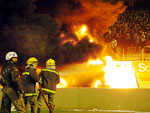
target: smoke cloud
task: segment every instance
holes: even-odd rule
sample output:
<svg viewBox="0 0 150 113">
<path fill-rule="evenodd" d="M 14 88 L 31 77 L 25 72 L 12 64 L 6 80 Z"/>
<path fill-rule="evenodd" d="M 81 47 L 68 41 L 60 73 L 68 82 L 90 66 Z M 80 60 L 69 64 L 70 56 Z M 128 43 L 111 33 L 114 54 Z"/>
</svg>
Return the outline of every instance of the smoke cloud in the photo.
<svg viewBox="0 0 150 113">
<path fill-rule="evenodd" d="M 72 25 L 77 25 L 86 24 L 89 28 L 90 31 L 93 36 L 97 38 L 98 41 L 101 41 L 102 36 L 107 30 L 108 32 L 108 28 L 116 21 L 119 14 L 123 13 L 126 8 L 123 4 L 123 2 L 117 2 L 116 4 L 112 4 L 109 2 L 104 2 L 100 0 L 73 0 L 75 1 L 70 0 L 73 2 L 69 3 L 71 2 L 62 1 L 61 4 L 57 10 L 59 10 L 56 12 L 58 12 L 56 17 L 58 17 L 61 22 L 68 25 L 68 31 L 72 30 Z"/>
<path fill-rule="evenodd" d="M 118 15 L 124 11 L 125 9 L 122 2 L 117 2 L 119 3 L 113 5 L 108 2 L 103 2 L 99 0 L 56 0 L 52 5 L 51 2 L 46 2 L 48 7 L 41 6 L 37 6 L 37 13 L 32 13 L 35 8 L 35 3 L 33 6 L 34 0 L 28 3 L 32 3 L 31 7 L 27 5 L 27 1 L 21 0 L 22 7 L 20 7 L 20 12 L 18 12 L 18 9 L 13 10 L 11 17 L 1 17 L 4 19 L 9 18 L 9 25 L 6 21 L 3 25 L 0 35 L 2 36 L 2 40 L 1 49 L 6 52 L 11 50 L 16 51 L 19 55 L 23 64 L 29 57 L 34 56 L 38 58 L 41 64 L 44 64 L 47 59 L 52 58 L 56 60 L 58 65 L 67 64 L 78 62 L 82 62 L 88 60 L 89 57 L 96 58 L 97 54 L 103 50 L 103 40 L 102 36 L 108 29 L 116 20 Z M 79 41 L 73 32 L 73 25 L 81 25 L 83 24 L 87 25 L 91 34 L 99 43 L 90 43 L 88 39 L 85 37 Z M 52 6 L 53 10 L 51 10 L 54 14 L 51 16 L 48 8 Z M 64 31 L 66 36 L 65 38 L 61 38 L 61 31 Z M 38 12 L 38 10 L 43 8 L 44 10 Z M 10 1 L 12 5 L 15 3 Z M 24 13 L 27 9 L 28 13 Z M 15 6 L 17 8 L 16 3 Z M 52 18 L 55 17 L 56 19 Z"/>
</svg>

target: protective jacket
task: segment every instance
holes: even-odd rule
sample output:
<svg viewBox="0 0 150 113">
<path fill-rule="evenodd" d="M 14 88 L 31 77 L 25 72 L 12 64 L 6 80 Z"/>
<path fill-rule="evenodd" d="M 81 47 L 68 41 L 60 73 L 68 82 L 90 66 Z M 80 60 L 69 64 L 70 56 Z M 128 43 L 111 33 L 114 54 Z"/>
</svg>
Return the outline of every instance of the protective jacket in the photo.
<svg viewBox="0 0 150 113">
<path fill-rule="evenodd" d="M 12 61 L 7 61 L 7 62 L 3 67 L 1 73 L 2 74 L 1 79 L 1 83 L 4 88 L 7 87 L 11 87 L 16 90 L 22 92 L 21 86 L 20 83 L 18 75 L 19 77 L 19 71 L 16 67 L 14 62 Z"/>
<path fill-rule="evenodd" d="M 35 90 L 36 84 L 36 82 L 39 82 L 39 77 L 36 72 L 36 69 L 26 68 L 25 72 L 22 73 L 21 79 L 24 91 L 25 92 L 25 96 L 30 96 L 37 95 Z"/>
<path fill-rule="evenodd" d="M 43 91 L 47 92 L 48 93 L 56 93 L 56 86 L 60 81 L 59 75 L 57 71 L 56 70 L 48 69 L 43 69 L 40 73 L 39 75 L 41 79 L 42 77 L 42 85 L 41 83 Z"/>
</svg>

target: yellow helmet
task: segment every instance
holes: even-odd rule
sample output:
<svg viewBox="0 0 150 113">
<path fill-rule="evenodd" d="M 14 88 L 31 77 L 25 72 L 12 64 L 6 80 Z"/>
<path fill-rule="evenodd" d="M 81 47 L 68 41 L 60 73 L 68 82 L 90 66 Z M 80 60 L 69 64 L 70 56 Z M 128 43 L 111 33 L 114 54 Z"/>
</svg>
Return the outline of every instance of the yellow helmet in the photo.
<svg viewBox="0 0 150 113">
<path fill-rule="evenodd" d="M 28 65 L 32 65 L 34 62 L 38 62 L 38 60 L 34 57 L 32 57 L 28 59 L 27 62 Z"/>
<path fill-rule="evenodd" d="M 51 58 L 47 60 L 46 65 L 55 65 L 55 60 L 54 60 Z"/>
</svg>

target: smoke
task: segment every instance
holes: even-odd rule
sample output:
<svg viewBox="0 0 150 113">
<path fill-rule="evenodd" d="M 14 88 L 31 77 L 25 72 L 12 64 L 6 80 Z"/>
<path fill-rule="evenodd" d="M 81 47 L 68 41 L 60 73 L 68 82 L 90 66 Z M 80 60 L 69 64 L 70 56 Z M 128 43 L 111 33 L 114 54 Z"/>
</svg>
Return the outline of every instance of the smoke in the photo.
<svg viewBox="0 0 150 113">
<path fill-rule="evenodd" d="M 59 7 L 56 15 L 62 23 L 68 25 L 68 31 L 71 31 L 73 25 L 77 25 L 86 24 L 89 28 L 90 32 L 98 41 L 102 41 L 101 39 L 103 34 L 107 31 L 110 26 L 114 24 L 115 20 L 116 21 L 119 14 L 123 13 L 126 8 L 127 7 L 123 6 L 123 2 L 117 2 L 116 4 L 112 4 L 109 2 L 104 2 L 100 0 L 75 0 L 73 1 L 71 0 L 71 2 L 62 1 Z"/>
<path fill-rule="evenodd" d="M 105 52 L 105 54 L 107 54 L 111 52 L 103 40 L 103 34 L 108 31 L 108 29 L 117 19 L 118 15 L 124 12 L 126 8 L 123 4 L 123 2 L 119 2 L 115 4 L 111 4 L 110 2 L 104 2 L 100 0 L 71 0 L 66 2 L 65 0 L 60 3 L 59 7 L 56 12 L 56 17 L 66 26 L 67 32 L 74 32 L 74 31 L 73 27 L 76 26 L 87 25 L 90 32 L 90 33 L 96 41 L 96 42 L 100 48 L 99 50 L 95 48 L 95 52 L 93 53 L 89 53 L 96 57 L 100 57 L 99 56 L 103 57 L 104 54 L 101 53 Z M 101 80 L 101 82 L 104 82 L 104 73 L 102 69 L 102 67 L 93 67 L 88 67 L 86 66 L 81 63 L 79 64 L 74 64 L 67 66 L 65 65 L 62 70 L 60 68 L 60 74 L 65 76 L 61 76 L 64 77 L 69 85 L 69 87 L 91 87 L 92 83 L 96 80 Z M 82 47 L 86 48 L 90 49 L 89 48 L 85 46 L 88 44 L 84 44 Z M 88 59 L 90 55 L 86 54 L 87 58 Z M 105 86 L 105 82 L 101 84 Z M 86 53 L 87 52 L 82 51 L 82 53 Z M 76 81 L 74 82 L 69 83 L 71 82 L 70 81 Z"/>
<path fill-rule="evenodd" d="M 29 14 L 29 15 L 22 17 L 16 17 L 12 19 L 12 26 L 8 25 L 4 27 L 3 32 L 3 36 L 8 38 L 10 42 L 9 47 L 14 49 L 19 55 L 21 59 L 22 63 L 24 63 L 29 57 L 33 56 L 39 59 L 40 64 L 45 65 L 46 60 L 50 58 L 52 58 L 57 61 L 57 65 L 70 64 L 68 63 L 81 62 L 86 61 L 89 57 L 93 57 L 95 55 L 96 51 L 98 51 L 102 49 L 99 45 L 92 43 L 89 42 L 87 38 L 83 38 L 82 40 L 78 41 L 76 37 L 72 34 L 67 33 L 66 37 L 62 37 L 61 33 L 60 32 L 61 24 L 58 20 L 54 19 L 53 19 L 49 16 L 45 14 Z M 71 37 L 74 42 L 75 39 L 76 43 L 75 44 L 71 42 L 72 41 L 68 38 Z"/>
<path fill-rule="evenodd" d="M 7 11 L 6 14 L 0 15 L 0 22 L 3 26 L 1 29 L 0 36 L 2 36 L 0 45 L 0 49 L 4 52 L 12 50 L 18 53 L 20 63 L 24 64 L 27 59 L 32 56 L 36 57 L 39 61 L 40 65 L 45 65 L 46 59 L 53 58 L 56 62 L 57 66 L 68 64 L 72 64 L 86 61 L 90 58 L 96 58 L 98 54 L 101 55 L 100 52 L 104 51 L 104 44 L 102 36 L 108 29 L 117 19 L 118 15 L 124 11 L 126 7 L 123 6 L 123 2 L 119 2 L 116 4 L 111 4 L 108 2 L 104 2 L 100 0 L 55 0 L 57 1 L 51 0 L 41 0 L 41 2 L 45 2 L 46 6 L 39 4 L 38 8 L 37 13 L 33 12 L 35 8 L 35 4 L 33 3 L 37 0 L 13 0 L 18 2 L 12 2 L 12 0 L 8 0 L 5 4 L 4 0 L 0 5 L 6 7 L 0 7 L 3 11 Z M 98 68 L 91 70 L 91 67 L 85 70 L 85 64 L 82 69 L 80 64 L 76 69 L 71 66 L 65 68 L 64 70 L 68 70 L 72 71 L 71 76 L 67 73 L 70 77 L 68 77 L 68 81 L 77 81 L 70 86 L 76 86 L 76 83 L 79 83 L 78 86 L 90 86 L 92 82 L 96 79 L 102 79 L 104 74 L 99 71 L 99 66 Z M 79 26 L 84 24 L 87 25 L 90 33 L 96 41 L 96 42 L 91 43 L 87 37 L 83 37 L 80 41 L 74 33 L 73 26 Z M 77 73 L 72 74 L 75 70 Z M 64 34 L 61 34 L 62 32 L 63 30 Z M 54 19 L 53 17 L 58 18 Z M 97 72 L 94 72 L 95 69 Z M 49 7 L 51 10 L 49 11 Z M 51 12 L 53 12 L 51 16 Z M 64 71 L 60 70 L 62 72 Z"/>
<path fill-rule="evenodd" d="M 25 62 L 30 56 L 34 56 L 38 58 L 43 65 L 47 59 L 52 58 L 56 60 L 58 65 L 67 64 L 86 61 L 91 57 L 96 59 L 97 53 L 101 52 L 104 46 L 102 45 L 103 41 L 102 35 L 106 32 L 111 25 L 116 21 L 118 15 L 124 11 L 125 9 L 122 2 L 118 2 L 117 4 L 113 5 L 108 2 L 103 2 L 99 0 L 57 0 L 53 5 L 54 10 L 50 10 L 54 12 L 57 19 L 52 18 L 50 14 L 30 13 L 24 13 L 25 9 L 31 9 L 32 13 L 34 8 L 33 1 L 35 0 L 32 0 L 32 7 L 29 7 L 26 2 L 22 0 L 21 4 L 27 7 L 21 12 L 17 12 L 13 15 L 9 19 L 10 24 L 4 24 L 4 27 L 2 29 L 2 38 L 6 41 L 3 41 L 3 46 L 8 47 L 6 48 L 2 47 L 7 51 L 12 50 L 18 52 L 22 62 Z M 72 29 L 74 25 L 81 25 L 83 24 L 87 25 L 91 34 L 99 43 L 90 43 L 87 37 L 82 38 L 84 39 L 79 40 L 75 35 Z M 42 13 L 45 13 L 49 11 L 49 9 L 44 9 L 44 5 L 43 7 Z M 46 2 L 48 7 L 47 8 L 51 7 L 51 2 Z M 60 30 L 65 31 L 65 36 L 63 37 Z M 42 9 L 42 8 L 37 7 L 37 9 Z"/>
</svg>

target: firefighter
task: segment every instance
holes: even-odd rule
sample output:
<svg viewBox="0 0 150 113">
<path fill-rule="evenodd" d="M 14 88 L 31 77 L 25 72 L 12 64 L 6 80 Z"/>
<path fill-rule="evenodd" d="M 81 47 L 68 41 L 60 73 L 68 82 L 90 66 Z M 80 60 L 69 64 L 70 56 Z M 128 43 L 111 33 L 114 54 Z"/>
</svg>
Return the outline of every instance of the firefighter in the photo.
<svg viewBox="0 0 150 113">
<path fill-rule="evenodd" d="M 60 81 L 59 75 L 57 71 L 56 72 L 55 62 L 54 60 L 50 58 L 51 59 L 47 60 L 46 64 L 46 68 L 44 70 L 43 68 L 39 75 L 41 80 L 40 85 L 41 83 L 42 89 L 44 92 L 44 94 L 48 95 L 48 102 L 50 106 L 52 109 L 53 110 L 55 106 L 54 103 L 54 95 L 56 92 L 56 86 Z M 40 113 L 41 106 L 42 100 L 42 95 L 40 91 L 38 98 L 38 112 L 36 113 Z"/>
<path fill-rule="evenodd" d="M 36 72 L 37 64 L 38 66 L 38 60 L 34 57 L 32 57 L 28 59 L 27 62 L 27 66 L 25 68 L 25 72 L 22 73 L 21 79 L 23 87 L 25 94 L 24 101 L 26 110 L 27 112 L 27 107 L 28 103 L 30 104 L 31 108 L 31 113 L 37 113 L 37 99 L 36 86 L 36 82 L 39 82 L 39 77 Z"/>
<path fill-rule="evenodd" d="M 24 94 L 23 90 L 21 88 L 19 77 L 19 71 L 16 66 L 17 60 L 18 60 L 18 56 L 16 52 L 9 52 L 6 54 L 6 58 L 5 58 L 7 62 L 6 63 L 2 68 L 1 73 L 1 83 L 3 87 L 2 92 L 2 98 L 1 109 L 1 113 L 11 113 L 11 104 L 12 102 L 18 112 L 19 113 L 25 113 L 25 107 L 23 99 L 21 95 Z"/>
</svg>

